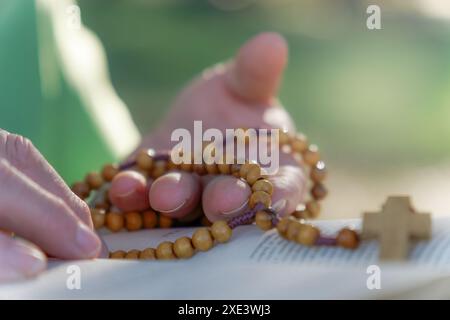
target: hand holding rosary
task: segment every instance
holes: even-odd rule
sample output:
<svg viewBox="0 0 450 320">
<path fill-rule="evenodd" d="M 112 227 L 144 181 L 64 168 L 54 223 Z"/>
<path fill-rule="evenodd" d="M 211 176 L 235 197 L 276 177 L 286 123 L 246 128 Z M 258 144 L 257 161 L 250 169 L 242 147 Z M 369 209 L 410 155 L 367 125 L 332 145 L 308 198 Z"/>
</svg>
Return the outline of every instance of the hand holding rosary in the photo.
<svg viewBox="0 0 450 320">
<path fill-rule="evenodd" d="M 169 153 L 156 153 L 152 150 L 142 150 L 132 162 L 119 166 L 108 164 L 103 167 L 101 173 L 93 172 L 89 173 L 83 182 L 76 182 L 71 189 L 80 197 L 86 199 L 92 191 L 101 189 L 105 192 L 105 186 L 122 170 L 135 169 L 144 173 L 149 177 L 156 178 L 171 170 L 180 170 L 201 175 L 209 174 L 214 175 L 218 174 L 229 175 L 242 179 L 251 187 L 252 193 L 248 201 L 248 210 L 243 214 L 226 221 L 222 219 L 211 224 L 204 216 L 199 220 L 204 226 L 195 231 L 191 238 L 187 237 L 182 237 L 173 242 L 165 241 L 161 243 L 155 248 L 147 248 L 143 250 L 131 250 L 127 252 L 121 250 L 109 253 L 111 258 L 141 259 L 165 259 L 188 258 L 194 255 L 196 251 L 207 251 L 213 247 L 215 243 L 225 243 L 231 238 L 233 229 L 237 226 L 254 222 L 261 230 L 266 231 L 276 227 L 280 235 L 286 239 L 307 246 L 320 245 L 337 246 L 349 249 L 358 248 L 359 236 L 355 231 L 349 228 L 342 229 L 336 237 L 323 236 L 318 228 L 303 220 L 317 217 L 321 211 L 319 201 L 326 197 L 327 191 L 323 183 L 326 176 L 326 168 L 324 162 L 320 158 L 317 146 L 308 144 L 306 137 L 301 134 L 293 135 L 280 131 L 279 138 L 280 149 L 286 150 L 299 160 L 300 164 L 306 164 L 310 169 L 309 176 L 312 182 L 311 192 L 311 199 L 291 215 L 281 218 L 275 208 L 271 207 L 272 184 L 264 174 L 259 164 L 255 163 L 233 164 L 186 164 L 176 165 L 171 161 Z M 182 221 L 174 221 L 170 218 L 157 213 L 149 208 L 141 212 L 131 212 L 121 213 L 116 210 L 110 212 L 111 206 L 104 193 L 103 198 L 99 202 L 97 196 L 91 205 L 91 214 L 96 229 L 105 226 L 113 232 L 117 232 L 125 226 L 128 231 L 133 231 L 145 228 L 153 228 L 157 226 L 164 228 L 170 227 L 175 223 L 182 225 Z"/>
</svg>

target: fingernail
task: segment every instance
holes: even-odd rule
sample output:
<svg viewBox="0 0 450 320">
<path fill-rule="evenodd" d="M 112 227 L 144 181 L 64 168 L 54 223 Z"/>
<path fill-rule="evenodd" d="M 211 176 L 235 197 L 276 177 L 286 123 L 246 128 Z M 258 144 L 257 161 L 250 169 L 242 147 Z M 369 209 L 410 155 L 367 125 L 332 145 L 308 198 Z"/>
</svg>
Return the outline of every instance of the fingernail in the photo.
<svg viewBox="0 0 450 320">
<path fill-rule="evenodd" d="M 230 215 L 238 213 L 240 211 L 246 207 L 249 201 L 248 198 L 242 205 L 235 209 L 227 211 L 222 211 L 221 214 L 226 215 Z"/>
<path fill-rule="evenodd" d="M 42 252 L 35 248 L 29 246 L 23 243 L 17 242 L 11 249 L 8 253 L 7 262 L 11 269 L 5 271 L 2 277 L 5 277 L 9 280 L 18 280 L 27 278 L 35 275 L 42 271 L 46 268 L 46 256 Z"/>
<path fill-rule="evenodd" d="M 81 253 L 82 257 L 92 258 L 96 257 L 100 249 L 101 244 L 98 238 L 91 229 L 84 224 L 80 222 L 77 229 L 76 234 L 76 243 L 78 248 Z"/>
<path fill-rule="evenodd" d="M 186 204 L 187 200 L 185 200 L 180 204 L 175 207 L 175 208 L 167 210 L 164 210 L 153 207 L 154 210 L 164 213 L 171 213 L 175 212 L 180 209 Z"/>
</svg>

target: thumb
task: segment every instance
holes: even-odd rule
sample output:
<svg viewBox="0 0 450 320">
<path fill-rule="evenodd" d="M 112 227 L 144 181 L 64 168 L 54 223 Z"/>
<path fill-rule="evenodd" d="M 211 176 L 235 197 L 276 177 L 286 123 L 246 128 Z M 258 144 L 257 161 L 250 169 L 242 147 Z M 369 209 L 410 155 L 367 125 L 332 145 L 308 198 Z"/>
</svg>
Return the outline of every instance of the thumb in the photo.
<svg viewBox="0 0 450 320">
<path fill-rule="evenodd" d="M 259 103 L 265 103 L 275 96 L 282 76 L 282 73 L 287 62 L 288 50 L 286 42 L 282 36 L 276 33 L 261 33 L 250 40 L 241 47 L 239 51 L 226 74 L 226 83 L 229 89 L 235 94 L 248 101 Z"/>
</svg>

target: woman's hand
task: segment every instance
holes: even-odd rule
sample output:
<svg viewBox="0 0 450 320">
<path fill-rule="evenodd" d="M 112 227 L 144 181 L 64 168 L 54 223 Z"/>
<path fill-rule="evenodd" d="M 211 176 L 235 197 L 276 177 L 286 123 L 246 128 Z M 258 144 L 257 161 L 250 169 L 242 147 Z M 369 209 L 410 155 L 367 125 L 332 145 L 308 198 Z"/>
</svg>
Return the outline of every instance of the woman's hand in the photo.
<svg viewBox="0 0 450 320">
<path fill-rule="evenodd" d="M 170 137 L 173 130 L 179 128 L 185 128 L 192 131 L 194 120 L 202 120 L 204 130 L 208 128 L 217 128 L 223 131 L 227 128 L 247 127 L 254 128 L 281 128 L 291 130 L 295 129 L 290 117 L 278 103 L 275 97 L 282 73 L 287 61 L 288 52 L 286 43 L 280 35 L 272 33 L 265 33 L 257 36 L 245 44 L 231 63 L 218 66 L 204 72 L 199 78 L 194 80 L 179 96 L 167 117 L 156 130 L 143 141 L 141 147 L 153 148 L 157 150 L 170 148 Z M 248 185 L 240 180 L 230 176 L 223 176 L 201 179 L 197 176 L 183 172 L 170 172 L 147 184 L 143 176 L 135 172 L 120 173 L 113 181 L 110 192 L 111 201 L 122 210 L 140 210 L 150 206 L 156 210 L 173 217 L 183 217 L 194 209 L 202 200 L 203 209 L 210 220 L 234 217 L 244 211 L 251 191 Z M 302 170 L 291 156 L 280 153 L 280 168 L 278 174 L 270 177 L 274 187 L 273 201 L 280 212 L 286 214 L 293 212 L 303 196 L 305 178 Z"/>
<path fill-rule="evenodd" d="M 35 275 L 45 269 L 47 260 L 45 253 L 51 256 L 64 259 L 81 259 L 97 257 L 100 251 L 101 243 L 97 235 L 93 232 L 89 209 L 85 203 L 72 193 L 55 171 L 47 162 L 30 141 L 20 136 L 12 134 L 0 129 L 0 229 L 9 232 L 0 232 L 0 281 L 20 279 Z M 17 237 L 11 237 L 10 232 L 14 233 Z"/>
</svg>

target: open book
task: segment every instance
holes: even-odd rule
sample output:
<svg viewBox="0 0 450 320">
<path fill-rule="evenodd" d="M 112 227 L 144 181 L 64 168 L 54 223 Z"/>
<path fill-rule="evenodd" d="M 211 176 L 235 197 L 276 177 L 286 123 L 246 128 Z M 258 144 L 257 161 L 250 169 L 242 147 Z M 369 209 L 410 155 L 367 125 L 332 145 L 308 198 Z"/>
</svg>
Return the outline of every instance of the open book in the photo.
<svg viewBox="0 0 450 320">
<path fill-rule="evenodd" d="M 431 240 L 416 243 L 412 248 L 408 262 L 393 264 L 380 264 L 378 260 L 378 245 L 376 241 L 363 242 L 359 248 L 353 251 L 334 247 L 305 247 L 282 239 L 275 230 L 263 233 L 256 226 L 241 226 L 234 230 L 232 239 L 229 243 L 217 245 L 207 253 L 198 253 L 190 260 L 164 261 L 149 261 L 111 260 L 51 262 L 49 271 L 36 279 L 14 284 L 0 285 L 0 298 L 124 298 L 177 299 L 247 299 L 350 298 L 396 298 L 401 297 L 450 298 L 450 218 L 433 219 L 433 236 Z M 172 241 L 184 235 L 191 236 L 194 230 L 190 228 L 145 230 L 131 233 L 105 234 L 104 239 L 111 250 L 141 249 L 155 246 L 166 239 Z M 360 226 L 360 220 L 315 221 L 324 233 L 332 234 L 345 225 L 353 225 L 357 230 Z M 69 289 L 67 283 L 72 265 L 79 266 L 81 289 Z M 373 275 L 371 265 L 379 266 L 379 289 L 367 285 Z"/>
</svg>

